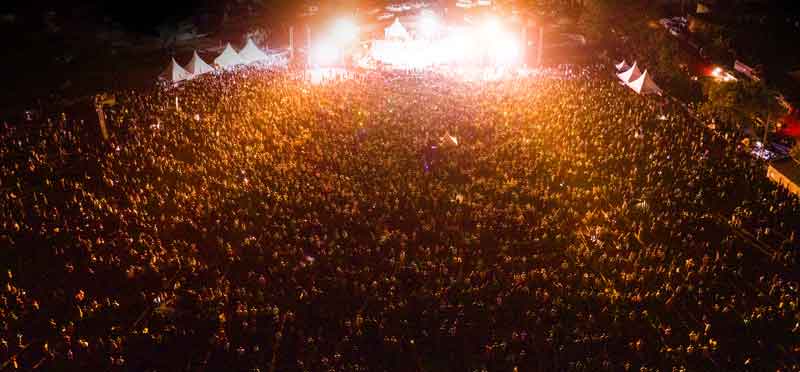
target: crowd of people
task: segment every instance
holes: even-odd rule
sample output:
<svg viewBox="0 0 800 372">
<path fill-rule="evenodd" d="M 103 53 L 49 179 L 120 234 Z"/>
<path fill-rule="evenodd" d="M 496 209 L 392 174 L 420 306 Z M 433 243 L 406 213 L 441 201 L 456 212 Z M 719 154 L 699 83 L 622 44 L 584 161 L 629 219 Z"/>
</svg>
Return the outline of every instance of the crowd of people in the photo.
<svg viewBox="0 0 800 372">
<path fill-rule="evenodd" d="M 103 142 L 94 123 L 59 114 L 35 123 L 5 123 L 0 130 L 0 282 L 0 369 L 79 370 L 345 370 L 349 371 L 412 370 L 614 370 L 799 370 L 800 322 L 796 232 L 800 226 L 800 201 L 767 180 L 763 164 L 743 152 L 736 138 L 709 130 L 669 101 L 638 96 L 618 84 L 606 68 L 591 66 L 490 82 L 466 82 L 433 73 L 360 73 L 319 84 L 309 84 L 300 73 L 246 69 L 200 78 L 168 90 L 121 92 L 107 115 L 111 139 Z"/>
</svg>

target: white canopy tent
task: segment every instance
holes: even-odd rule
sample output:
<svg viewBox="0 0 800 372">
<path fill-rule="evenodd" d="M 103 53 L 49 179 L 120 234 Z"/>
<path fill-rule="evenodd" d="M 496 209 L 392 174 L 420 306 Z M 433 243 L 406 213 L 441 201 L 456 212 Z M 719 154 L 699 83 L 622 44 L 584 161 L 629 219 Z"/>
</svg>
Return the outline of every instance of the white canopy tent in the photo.
<svg viewBox="0 0 800 372">
<path fill-rule="evenodd" d="M 214 61 L 215 64 L 221 67 L 226 68 L 234 67 L 234 66 L 246 63 L 244 59 L 234 50 L 234 49 L 229 42 L 223 51 Z"/>
<path fill-rule="evenodd" d="M 204 61 L 200 57 L 195 50 L 191 59 L 185 68 L 186 72 L 187 71 L 195 76 L 207 73 L 213 71 L 214 69 Z"/>
<path fill-rule="evenodd" d="M 661 89 L 657 86 L 648 73 L 646 69 L 637 80 L 630 81 L 627 85 L 638 94 L 661 94 Z"/>
<path fill-rule="evenodd" d="M 249 63 L 268 60 L 266 59 L 270 58 L 260 49 L 254 43 L 251 38 L 248 38 L 246 44 L 242 50 L 240 50 L 239 55 L 245 62 Z"/>
<path fill-rule="evenodd" d="M 192 74 L 184 69 L 178 64 L 174 58 L 172 58 L 169 66 L 159 75 L 159 79 L 166 82 L 175 83 L 192 78 Z"/>
<path fill-rule="evenodd" d="M 615 65 L 615 66 L 618 71 L 626 70 L 625 69 L 629 68 L 629 66 L 625 60 L 624 60 L 619 63 Z"/>
<path fill-rule="evenodd" d="M 385 29 L 385 40 L 406 40 L 410 39 L 410 35 L 404 26 L 400 22 L 399 18 L 395 18 L 394 22 L 389 27 Z"/>
<path fill-rule="evenodd" d="M 637 64 L 636 62 L 627 70 L 621 73 L 616 74 L 620 80 L 626 84 L 632 81 L 638 79 L 641 75 L 641 71 L 637 68 Z"/>
</svg>

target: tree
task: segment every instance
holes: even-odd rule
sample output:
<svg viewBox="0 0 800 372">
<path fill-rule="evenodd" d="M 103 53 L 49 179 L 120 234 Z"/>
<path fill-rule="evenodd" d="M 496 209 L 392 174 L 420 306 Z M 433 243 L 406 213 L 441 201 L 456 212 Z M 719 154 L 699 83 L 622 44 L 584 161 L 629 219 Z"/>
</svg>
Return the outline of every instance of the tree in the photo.
<svg viewBox="0 0 800 372">
<path fill-rule="evenodd" d="M 766 141 L 772 119 L 784 114 L 786 110 L 780 103 L 777 93 L 761 82 L 751 81 L 719 82 L 711 80 L 704 85 L 707 101 L 700 107 L 704 112 L 725 121 L 739 125 L 746 122 L 763 126 L 763 140 Z"/>
<path fill-rule="evenodd" d="M 579 20 L 582 30 L 590 40 L 597 41 L 604 41 L 610 38 L 616 38 L 619 36 L 612 33 L 611 31 L 615 24 L 613 19 L 622 15 L 622 9 L 613 2 L 605 0 L 594 0 L 585 2 L 583 5 Z M 625 22 L 621 22 L 616 25 L 624 26 Z"/>
<path fill-rule="evenodd" d="M 737 107 L 738 101 L 737 84 L 730 82 L 718 82 L 711 80 L 706 80 L 703 89 L 707 100 L 700 105 L 700 112 L 712 118 L 719 119 L 723 124 L 732 125 L 737 129 L 741 129 L 741 126 L 747 119 L 746 115 Z"/>
<path fill-rule="evenodd" d="M 779 101 L 777 92 L 768 88 L 763 84 L 758 84 L 759 88 L 754 92 L 755 96 L 751 98 L 755 101 L 757 109 L 755 113 L 757 118 L 763 121 L 764 130 L 763 141 L 762 143 L 766 144 L 770 126 L 773 120 L 787 113 L 787 109 Z"/>
<path fill-rule="evenodd" d="M 800 162 L 800 143 L 798 143 L 794 145 L 790 151 L 790 155 L 795 161 Z"/>
<path fill-rule="evenodd" d="M 733 48 L 732 33 L 729 28 L 720 24 L 708 23 L 693 34 L 699 39 L 701 44 L 706 46 L 705 49 L 711 59 L 720 63 L 733 63 L 735 52 Z"/>
<path fill-rule="evenodd" d="M 668 90 L 670 94 L 686 102 L 696 102 L 702 98 L 702 92 L 699 85 L 696 81 L 691 80 L 688 69 L 691 59 L 689 55 L 679 47 L 678 41 L 661 29 L 646 28 L 632 37 L 631 45 L 644 46 L 639 48 L 630 48 L 636 51 L 634 56 L 628 55 L 625 59 L 639 61 L 641 66 L 645 66 L 654 77 L 658 83 Z"/>
</svg>

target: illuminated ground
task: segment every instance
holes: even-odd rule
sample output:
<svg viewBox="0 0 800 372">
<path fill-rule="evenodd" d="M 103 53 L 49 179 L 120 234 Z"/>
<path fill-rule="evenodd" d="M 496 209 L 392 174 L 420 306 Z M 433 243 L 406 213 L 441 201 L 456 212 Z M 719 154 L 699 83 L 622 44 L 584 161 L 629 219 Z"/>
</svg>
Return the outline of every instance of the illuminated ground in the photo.
<svg viewBox="0 0 800 372">
<path fill-rule="evenodd" d="M 77 123 L 54 135 L 55 129 L 22 129 L 3 133 L 0 249 L 8 274 L 3 275 L 0 360 L 15 360 L 20 368 L 111 370 L 456 370 L 633 370 L 788 369 L 798 366 L 796 241 L 798 201 L 774 189 L 758 166 L 735 152 L 735 144 L 710 135 L 675 108 L 661 107 L 622 88 L 604 70 L 505 82 L 463 83 L 431 76 L 420 78 L 396 76 L 311 85 L 282 76 L 253 72 L 198 79 L 173 93 L 137 93 L 118 98 L 114 143 L 100 149 Z"/>
</svg>

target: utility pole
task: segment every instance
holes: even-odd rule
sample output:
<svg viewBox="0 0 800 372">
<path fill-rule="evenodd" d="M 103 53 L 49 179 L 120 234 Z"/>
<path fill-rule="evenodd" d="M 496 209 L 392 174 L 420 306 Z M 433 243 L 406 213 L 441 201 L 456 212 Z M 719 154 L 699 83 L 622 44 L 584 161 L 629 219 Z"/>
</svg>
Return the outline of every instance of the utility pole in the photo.
<svg viewBox="0 0 800 372">
<path fill-rule="evenodd" d="M 543 47 L 544 37 L 544 27 L 540 25 L 539 28 L 539 37 L 537 57 L 537 66 L 541 68 L 542 62 Z"/>
<path fill-rule="evenodd" d="M 307 51 L 311 49 L 311 30 L 310 25 L 307 25 L 306 28 L 306 49 Z"/>
<path fill-rule="evenodd" d="M 289 29 L 289 57 L 290 61 L 293 60 L 294 56 L 294 26 L 290 26 Z"/>
<path fill-rule="evenodd" d="M 524 63 L 525 63 L 527 55 L 528 44 L 527 43 L 527 28 L 525 22 L 522 22 L 521 33 L 521 39 L 520 37 L 521 43 L 521 53 L 520 60 Z"/>
<path fill-rule="evenodd" d="M 100 131 L 101 129 L 101 134 L 104 140 L 108 141 L 109 138 L 106 125 L 106 120 L 102 105 L 97 105 L 95 108 L 98 116 Z"/>
<path fill-rule="evenodd" d="M 109 136 L 106 124 L 106 116 L 103 108 L 106 105 L 112 105 L 116 103 L 115 97 L 109 97 L 104 94 L 99 94 L 94 97 L 94 102 L 95 110 L 98 116 L 98 122 L 100 129 L 100 131 L 104 141 L 109 141 Z"/>
<path fill-rule="evenodd" d="M 312 49 L 311 42 L 311 30 L 310 25 L 306 25 L 306 61 L 307 65 L 310 65 L 311 47 Z"/>
<path fill-rule="evenodd" d="M 764 123 L 764 132 L 762 144 L 765 149 L 767 147 L 768 135 L 770 126 L 771 116 L 771 111 L 767 116 L 766 120 Z"/>
</svg>

